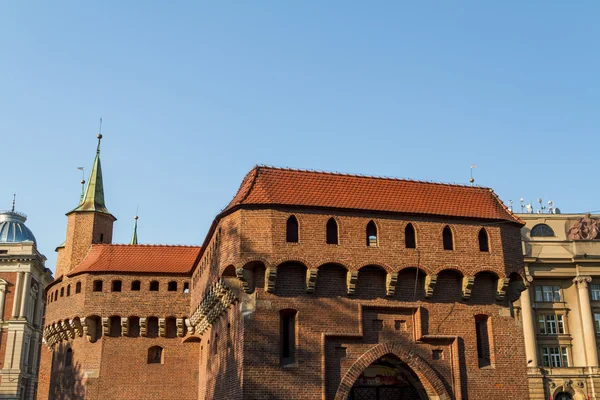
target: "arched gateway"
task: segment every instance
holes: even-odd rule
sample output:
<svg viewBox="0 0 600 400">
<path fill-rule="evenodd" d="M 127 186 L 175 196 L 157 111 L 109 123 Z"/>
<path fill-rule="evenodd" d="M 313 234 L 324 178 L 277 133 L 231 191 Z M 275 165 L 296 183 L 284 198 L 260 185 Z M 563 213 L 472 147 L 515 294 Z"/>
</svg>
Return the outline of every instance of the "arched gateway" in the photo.
<svg viewBox="0 0 600 400">
<path fill-rule="evenodd" d="M 447 390 L 435 371 L 420 357 L 414 353 L 405 349 L 398 343 L 383 343 L 372 348 L 360 357 L 345 374 L 339 386 L 334 400 L 424 400 L 429 399 L 450 400 L 451 398 Z"/>
</svg>

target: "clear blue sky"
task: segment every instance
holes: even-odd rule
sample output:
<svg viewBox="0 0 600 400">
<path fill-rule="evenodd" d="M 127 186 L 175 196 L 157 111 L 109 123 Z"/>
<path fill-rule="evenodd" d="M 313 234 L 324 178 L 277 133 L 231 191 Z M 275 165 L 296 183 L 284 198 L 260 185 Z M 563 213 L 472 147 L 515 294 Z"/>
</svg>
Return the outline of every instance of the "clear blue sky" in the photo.
<svg viewBox="0 0 600 400">
<path fill-rule="evenodd" d="M 476 164 L 476 183 L 494 188 L 503 200 L 550 198 L 565 212 L 599 210 L 598 163 L 600 112 L 600 4 L 596 2 L 501 1 L 399 2 L 308 1 L 169 2 L 147 1 L 0 2 L 0 126 L 2 170 L 0 208 L 9 208 L 13 191 L 18 194 L 17 209 L 25 213 L 52 270 L 55 262 L 54 248 L 66 238 L 66 212 L 77 205 L 80 191 L 78 166 L 90 168 L 94 155 L 99 117 L 104 119 L 102 157 L 107 208 L 116 216 L 114 242 L 122 243 L 130 240 L 136 205 L 140 205 L 139 239 L 143 243 L 201 244 L 214 216 L 229 202 L 247 171 L 257 164 L 468 183 L 470 164 Z"/>
</svg>

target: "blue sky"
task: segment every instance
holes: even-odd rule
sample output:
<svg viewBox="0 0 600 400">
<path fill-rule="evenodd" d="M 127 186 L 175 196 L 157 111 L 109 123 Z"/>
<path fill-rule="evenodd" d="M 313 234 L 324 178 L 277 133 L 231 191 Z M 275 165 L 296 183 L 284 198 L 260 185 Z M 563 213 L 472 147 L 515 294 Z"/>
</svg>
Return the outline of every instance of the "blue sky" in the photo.
<svg viewBox="0 0 600 400">
<path fill-rule="evenodd" d="M 492 187 L 503 200 L 550 198 L 565 212 L 600 210 L 597 181 L 600 114 L 600 48 L 600 5 L 596 2 L 503 1 L 395 2 L 307 1 L 168 2 L 149 1 L 55 2 L 4 2 L 0 4 L 0 127 L 2 170 L 0 208 L 9 208 L 13 191 L 17 193 L 17 209 L 29 215 L 28 225 L 34 232 L 52 270 L 55 265 L 54 248 L 66 238 L 66 212 L 77 205 L 80 191 L 78 166 L 90 168 L 94 155 L 99 117 L 104 118 L 102 154 L 106 200 L 109 209 L 116 217 L 114 241 L 122 244 L 130 239 L 135 211 L 139 203 L 139 238 L 142 243 L 201 244 L 214 216 L 230 201 L 247 171 L 257 164 L 401 177 L 468 184 L 469 166 L 474 163 L 476 183 Z"/>
</svg>

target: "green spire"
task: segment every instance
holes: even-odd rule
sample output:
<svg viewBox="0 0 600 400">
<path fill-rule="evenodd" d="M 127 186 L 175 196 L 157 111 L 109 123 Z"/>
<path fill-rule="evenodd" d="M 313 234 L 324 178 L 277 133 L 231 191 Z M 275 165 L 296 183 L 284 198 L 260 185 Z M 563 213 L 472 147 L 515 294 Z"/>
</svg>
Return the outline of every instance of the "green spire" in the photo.
<svg viewBox="0 0 600 400">
<path fill-rule="evenodd" d="M 138 220 L 138 216 L 136 215 L 134 219 L 135 219 L 133 235 L 130 242 L 130 245 L 136 245 L 138 244 L 137 231 Z"/>
<path fill-rule="evenodd" d="M 110 214 L 106 207 L 105 202 L 104 195 L 102 174 L 100 158 L 100 143 L 102 138 L 102 134 L 98 134 L 98 142 L 96 155 L 85 192 L 80 201 L 79 206 L 70 212 L 85 212 L 89 211 Z"/>
</svg>

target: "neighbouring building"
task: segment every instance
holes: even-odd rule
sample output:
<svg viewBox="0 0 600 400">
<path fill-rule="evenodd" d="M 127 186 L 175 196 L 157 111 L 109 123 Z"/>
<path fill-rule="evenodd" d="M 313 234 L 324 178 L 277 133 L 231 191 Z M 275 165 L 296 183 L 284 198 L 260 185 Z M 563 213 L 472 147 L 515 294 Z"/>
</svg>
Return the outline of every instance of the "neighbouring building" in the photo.
<svg viewBox="0 0 600 400">
<path fill-rule="evenodd" d="M 523 327 L 512 306 L 524 285 L 520 230 L 524 223 L 512 214 L 488 188 L 257 166 L 246 175 L 232 201 L 215 218 L 201 247 L 111 244 L 114 218 L 105 205 L 99 147 L 86 191 L 78 206 L 68 213 L 66 243 L 58 249 L 56 279 L 47 287 L 47 309 L 44 336 L 49 351 L 43 353 L 38 399 L 323 399 L 327 400 L 404 399 L 526 399 L 528 391 Z"/>
<path fill-rule="evenodd" d="M 46 258 L 37 250 L 35 237 L 25 224 L 27 215 L 14 211 L 14 203 L 11 211 L 0 211 L 0 327 L 1 331 L 0 342 L 0 399 L 32 399 L 36 397 L 37 379 L 42 341 L 42 328 L 45 303 L 44 290 L 52 280 L 51 271 L 44 266 Z"/>
<path fill-rule="evenodd" d="M 525 259 L 525 274 L 527 290 L 523 291 L 519 302 L 515 304 L 523 324 L 528 366 L 528 375 L 531 399 L 576 400 L 600 399 L 600 373 L 598 369 L 598 349 L 600 334 L 600 216 L 587 214 L 521 214 L 517 216 L 527 224 L 522 229 L 523 251 Z"/>
</svg>

